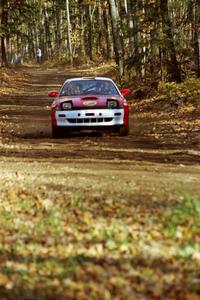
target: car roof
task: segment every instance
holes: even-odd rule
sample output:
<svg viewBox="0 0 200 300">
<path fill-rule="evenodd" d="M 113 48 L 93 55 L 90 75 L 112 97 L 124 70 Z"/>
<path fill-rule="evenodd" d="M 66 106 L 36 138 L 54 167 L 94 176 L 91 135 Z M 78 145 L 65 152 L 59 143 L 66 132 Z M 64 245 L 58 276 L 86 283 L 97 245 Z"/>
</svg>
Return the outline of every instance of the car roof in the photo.
<svg viewBox="0 0 200 300">
<path fill-rule="evenodd" d="M 64 84 L 67 82 L 73 81 L 77 81 L 92 80 L 99 80 L 106 81 L 104 80 L 109 81 L 113 83 L 114 83 L 112 79 L 111 78 L 103 77 L 78 77 L 74 78 L 70 78 L 65 81 Z"/>
<path fill-rule="evenodd" d="M 112 79 L 105 77 L 80 77 L 76 78 L 71 78 L 67 80 L 74 80 L 72 81 L 81 80 L 107 80 L 112 81 Z"/>
</svg>

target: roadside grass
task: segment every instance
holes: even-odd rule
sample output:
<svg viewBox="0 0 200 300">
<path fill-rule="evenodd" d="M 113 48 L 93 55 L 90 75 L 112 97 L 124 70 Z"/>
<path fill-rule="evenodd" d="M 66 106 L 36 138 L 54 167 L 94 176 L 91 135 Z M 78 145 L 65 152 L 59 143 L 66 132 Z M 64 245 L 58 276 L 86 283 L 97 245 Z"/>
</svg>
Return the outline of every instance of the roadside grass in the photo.
<svg viewBox="0 0 200 300">
<path fill-rule="evenodd" d="M 186 197 L 180 197 L 181 201 L 170 208 L 169 212 L 167 213 L 163 224 L 167 229 L 170 237 L 173 237 L 180 234 L 181 236 L 181 232 L 177 233 L 177 230 L 181 229 L 181 227 L 183 227 L 187 226 L 188 229 L 192 231 L 199 230 L 200 228 L 200 198 Z"/>
<path fill-rule="evenodd" d="M 200 262 L 200 241 L 198 235 L 200 228 L 200 198 L 186 197 L 181 197 L 181 201 L 177 204 L 172 207 L 169 211 L 165 217 L 163 224 L 164 230 L 166 230 L 168 237 L 182 241 L 177 250 L 177 258 L 189 259 L 189 261 L 193 259 Z"/>
<path fill-rule="evenodd" d="M 149 299 L 162 299 L 166 296 L 171 299 L 186 299 L 191 293 L 200 294 L 199 284 L 200 248 L 199 228 L 200 224 L 200 198 L 180 197 L 176 203 L 171 204 L 165 209 L 158 208 L 153 214 L 140 207 L 136 208 L 124 199 L 120 203 L 106 194 L 101 197 L 111 206 L 112 214 L 102 207 L 101 201 L 97 202 L 92 193 L 82 195 L 80 190 L 74 191 L 43 189 L 39 187 L 33 191 L 27 187 L 22 187 L 9 183 L 5 183 L 1 188 L 0 209 L 0 291 L 5 299 L 58 299 L 107 299 L 134 299 L 134 297 Z"/>
</svg>

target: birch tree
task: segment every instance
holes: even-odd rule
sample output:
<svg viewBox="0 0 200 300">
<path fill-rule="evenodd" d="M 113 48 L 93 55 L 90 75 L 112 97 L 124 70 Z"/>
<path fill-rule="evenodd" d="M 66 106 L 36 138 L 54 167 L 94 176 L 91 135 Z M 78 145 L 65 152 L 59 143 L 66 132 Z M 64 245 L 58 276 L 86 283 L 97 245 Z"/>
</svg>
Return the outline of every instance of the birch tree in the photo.
<svg viewBox="0 0 200 300">
<path fill-rule="evenodd" d="M 109 0 L 111 15 L 112 23 L 113 35 L 113 39 L 115 55 L 115 60 L 119 67 L 119 71 L 120 77 L 123 77 L 124 73 L 124 64 L 123 49 L 122 32 L 121 28 L 120 21 L 119 13 L 116 1 L 114 0 Z"/>
<path fill-rule="evenodd" d="M 69 55 L 70 63 L 73 64 L 73 57 L 72 50 L 71 35 L 71 24 L 70 17 L 69 4 L 69 0 L 66 0 L 66 10 L 67 26 L 67 47 Z"/>
</svg>

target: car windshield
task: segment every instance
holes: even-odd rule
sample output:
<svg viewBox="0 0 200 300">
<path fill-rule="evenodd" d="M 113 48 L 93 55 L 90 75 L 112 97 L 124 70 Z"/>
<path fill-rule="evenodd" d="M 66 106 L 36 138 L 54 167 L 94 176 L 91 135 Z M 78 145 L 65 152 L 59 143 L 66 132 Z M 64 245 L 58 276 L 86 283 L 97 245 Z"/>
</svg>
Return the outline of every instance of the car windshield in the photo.
<svg viewBox="0 0 200 300">
<path fill-rule="evenodd" d="M 60 96 L 69 96 L 94 94 L 97 95 L 119 95 L 119 94 L 115 86 L 112 82 L 108 80 L 103 80 L 93 79 L 88 80 L 82 79 L 83 80 L 78 80 L 70 81 L 66 82 L 62 88 L 60 94 Z"/>
</svg>

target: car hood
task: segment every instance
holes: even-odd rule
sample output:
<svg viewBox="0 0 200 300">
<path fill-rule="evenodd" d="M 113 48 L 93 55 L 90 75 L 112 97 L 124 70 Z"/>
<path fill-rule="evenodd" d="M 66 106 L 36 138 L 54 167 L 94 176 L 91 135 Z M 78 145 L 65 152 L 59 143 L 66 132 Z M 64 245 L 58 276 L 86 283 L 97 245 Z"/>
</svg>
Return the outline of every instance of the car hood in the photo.
<svg viewBox="0 0 200 300">
<path fill-rule="evenodd" d="M 82 96 L 74 96 L 58 97 L 55 101 L 60 103 L 60 104 L 67 101 L 71 101 L 73 104 L 73 108 L 80 107 L 86 108 L 91 107 L 103 107 L 107 106 L 107 100 L 116 100 L 120 103 L 118 104 L 121 105 L 123 104 L 125 100 L 124 98 L 120 96 L 110 95 L 86 95 Z"/>
</svg>

